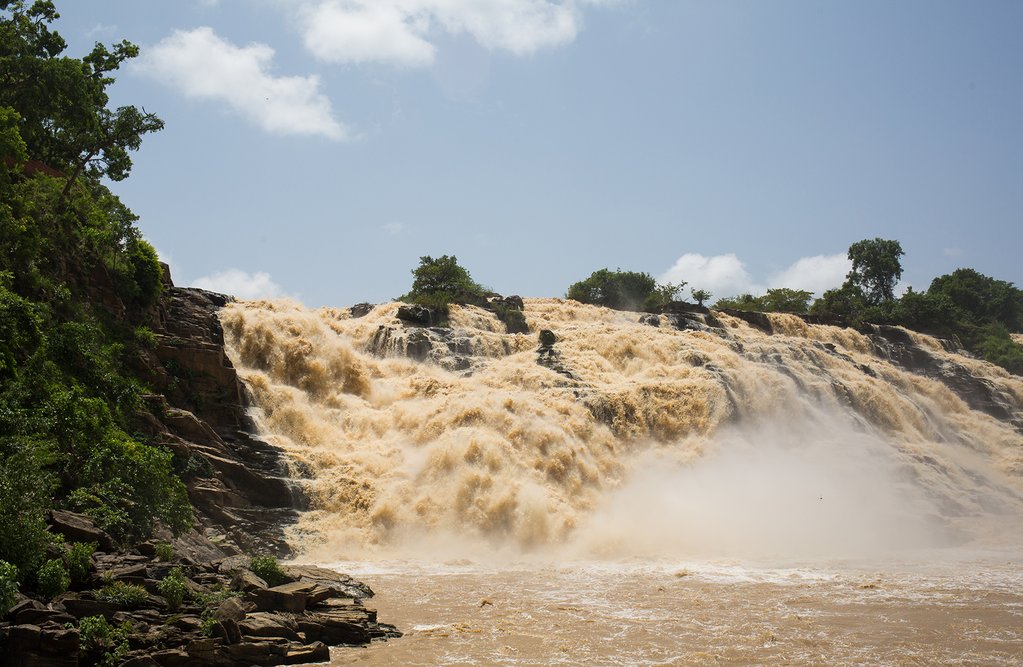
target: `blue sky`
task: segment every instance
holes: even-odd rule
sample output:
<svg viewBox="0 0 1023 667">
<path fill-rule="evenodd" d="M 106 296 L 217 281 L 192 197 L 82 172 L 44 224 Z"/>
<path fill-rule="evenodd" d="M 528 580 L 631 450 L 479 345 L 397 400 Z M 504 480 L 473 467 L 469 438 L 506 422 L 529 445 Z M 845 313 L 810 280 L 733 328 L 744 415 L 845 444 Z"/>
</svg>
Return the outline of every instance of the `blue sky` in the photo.
<svg viewBox="0 0 1023 667">
<path fill-rule="evenodd" d="M 247 297 L 291 294 L 312 306 L 385 301 L 407 290 L 420 255 L 455 254 L 479 282 L 507 295 L 560 296 L 570 284 L 602 266 L 642 271 L 711 290 L 715 297 L 785 285 L 820 291 L 841 282 L 849 243 L 878 236 L 900 240 L 905 250 L 903 282 L 924 289 L 932 278 L 965 265 L 1021 286 L 1023 235 L 1023 3 L 1010 2 L 687 2 L 678 0 L 217 0 L 57 0 L 60 30 L 78 56 L 95 42 L 128 39 L 142 46 L 143 56 L 119 72 L 112 103 L 140 105 L 164 118 L 167 129 L 146 139 L 129 180 L 114 186 L 172 269 L 177 284 L 197 284 Z"/>
</svg>

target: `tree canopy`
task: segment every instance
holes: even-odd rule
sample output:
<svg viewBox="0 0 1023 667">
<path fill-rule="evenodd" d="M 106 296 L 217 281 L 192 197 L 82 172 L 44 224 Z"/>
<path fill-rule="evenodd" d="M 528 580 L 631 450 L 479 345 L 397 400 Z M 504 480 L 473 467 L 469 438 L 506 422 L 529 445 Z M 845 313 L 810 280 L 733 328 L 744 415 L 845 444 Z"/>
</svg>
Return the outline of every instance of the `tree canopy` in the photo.
<svg viewBox="0 0 1023 667">
<path fill-rule="evenodd" d="M 117 181 L 128 177 L 132 164 L 129 152 L 139 148 L 144 134 L 162 129 L 164 123 L 157 116 L 131 105 L 109 110 L 107 88 L 115 79 L 110 75 L 125 61 L 138 55 L 138 47 L 125 40 L 109 48 L 98 42 L 89 54 L 80 59 L 63 56 L 67 45 L 63 38 L 48 26 L 60 16 L 50 0 L 37 0 L 29 4 L 21 0 L 2 0 L 0 9 L 10 14 L 0 19 L 0 106 L 19 110 L 18 129 L 31 157 L 67 175 L 62 199 L 66 198 L 68 190 L 85 171 Z"/>
<path fill-rule="evenodd" d="M 903 272 L 900 259 L 904 254 L 901 245 L 898 241 L 877 238 L 870 240 L 862 240 L 852 244 L 848 250 L 848 257 L 853 265 L 847 277 L 847 284 L 859 289 L 868 305 L 875 305 L 894 299 L 894 289 Z"/>
<path fill-rule="evenodd" d="M 778 312 L 801 313 L 807 312 L 812 296 L 812 292 L 787 288 L 769 289 L 763 296 L 754 296 L 748 293 L 733 297 L 720 299 L 715 303 L 715 307 L 721 309 L 749 310 L 763 312 Z"/>
<path fill-rule="evenodd" d="M 412 272 L 414 278 L 411 290 L 405 295 L 400 300 L 432 307 L 445 307 L 451 303 L 483 305 L 488 291 L 472 279 L 468 270 L 458 264 L 456 256 L 443 255 L 436 258 L 429 256 L 420 256 L 420 263 Z"/>
<path fill-rule="evenodd" d="M 617 270 L 613 271 L 603 268 L 592 273 L 587 279 L 572 284 L 567 291 L 567 298 L 585 303 L 623 310 L 638 310 L 651 301 L 667 295 L 657 293 L 657 282 L 649 273 Z M 670 285 L 668 291 L 681 291 L 681 286 Z"/>
</svg>

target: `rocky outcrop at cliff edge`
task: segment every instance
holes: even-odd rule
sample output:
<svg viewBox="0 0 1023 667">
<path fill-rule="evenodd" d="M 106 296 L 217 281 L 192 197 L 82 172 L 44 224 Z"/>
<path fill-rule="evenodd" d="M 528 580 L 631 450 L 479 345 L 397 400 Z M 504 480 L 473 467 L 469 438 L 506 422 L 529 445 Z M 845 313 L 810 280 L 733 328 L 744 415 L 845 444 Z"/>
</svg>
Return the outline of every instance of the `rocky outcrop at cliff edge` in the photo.
<svg viewBox="0 0 1023 667">
<path fill-rule="evenodd" d="M 218 547 L 219 553 L 204 547 L 194 555 L 205 557 L 242 553 L 271 553 L 282 556 L 290 553 L 282 531 L 307 504 L 300 487 L 291 477 L 288 463 L 279 450 L 256 437 L 253 421 L 246 415 L 247 394 L 224 350 L 222 329 L 216 313 L 232 297 L 198 289 L 174 287 L 167 275 L 164 294 L 151 319 L 155 345 L 136 359 L 136 372 L 157 392 L 146 398 L 148 411 L 139 416 L 136 427 L 153 443 L 168 447 L 175 455 L 196 513 L 198 533 Z M 193 549 L 204 541 L 192 536 Z"/>
<path fill-rule="evenodd" d="M 362 645 L 376 639 L 400 636 L 394 627 L 377 622 L 375 611 L 366 608 L 361 599 L 374 595 L 369 588 L 345 575 L 316 567 L 282 566 L 276 574 L 281 580 L 272 585 L 257 576 L 250 560 L 240 555 L 199 564 L 186 556 L 162 560 L 154 543 L 144 543 L 136 553 L 95 553 L 90 559 L 86 581 L 47 602 L 22 596 L 6 614 L 0 616 L 0 639 L 4 647 L 0 664 L 7 666 L 73 666 L 81 664 L 107 664 L 135 667 L 210 665 L 229 667 L 309 663 L 329 660 L 329 645 Z M 52 529 L 79 537 L 84 529 L 104 537 L 87 517 L 62 512 Z M 178 581 L 177 597 L 165 581 Z"/>
<path fill-rule="evenodd" d="M 153 332 L 152 343 L 129 362 L 135 374 L 152 392 L 144 397 L 145 408 L 136 415 L 135 431 L 148 442 L 171 450 L 195 510 L 195 527 L 178 536 L 159 526 L 153 541 L 129 547 L 119 546 L 86 516 L 54 509 L 50 517 L 50 531 L 70 543 L 93 543 L 100 549 L 90 559 L 88 580 L 77 582 L 69 592 L 52 599 L 20 597 L 13 608 L 0 616 L 0 665 L 21 667 L 108 664 L 133 666 L 221 665 L 226 666 L 293 664 L 327 661 L 329 645 L 358 645 L 400 634 L 391 626 L 376 623 L 376 613 L 361 603 L 374 592 L 349 576 L 318 568 L 283 566 L 282 581 L 273 587 L 248 570 L 249 554 L 289 554 L 282 531 L 307 503 L 280 450 L 257 438 L 253 421 L 246 415 L 247 393 L 225 351 L 218 312 L 232 297 L 197 289 L 176 288 L 165 272 L 165 289 L 159 303 L 147 314 L 146 324 Z M 161 583 L 175 570 L 182 579 L 183 599 L 178 607 L 161 589 Z M 134 598 L 110 592 L 118 585 L 133 586 Z M 96 640 L 96 624 L 104 624 L 111 636 Z M 167 563 L 156 557 L 169 548 L 175 556 Z"/>
</svg>

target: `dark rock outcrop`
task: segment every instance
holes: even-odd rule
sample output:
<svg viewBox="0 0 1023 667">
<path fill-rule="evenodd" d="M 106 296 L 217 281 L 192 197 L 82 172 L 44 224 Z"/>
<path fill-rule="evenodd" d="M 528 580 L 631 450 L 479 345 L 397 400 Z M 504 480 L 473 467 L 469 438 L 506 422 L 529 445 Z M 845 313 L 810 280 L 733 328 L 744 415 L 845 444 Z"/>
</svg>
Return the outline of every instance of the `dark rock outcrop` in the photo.
<svg viewBox="0 0 1023 667">
<path fill-rule="evenodd" d="M 283 538 L 283 528 L 295 519 L 297 511 L 308 504 L 299 484 L 289 477 L 288 463 L 281 451 L 256 437 L 253 423 L 246 413 L 248 395 L 224 349 L 224 337 L 217 313 L 232 297 L 199 289 L 179 288 L 168 285 L 152 319 L 156 347 L 136 360 L 136 372 L 159 393 L 145 399 L 149 410 L 138 417 L 136 428 L 152 442 L 167 448 L 180 460 L 189 494 L 197 514 L 199 535 L 216 537 L 216 550 L 205 549 L 207 556 L 245 551 L 286 555 L 289 549 Z M 192 535 L 192 542 L 203 542 Z"/>
<path fill-rule="evenodd" d="M 427 327 L 440 325 L 446 318 L 440 312 L 435 309 L 415 304 L 404 304 L 398 307 L 396 317 L 403 322 L 411 325 Z"/>
<path fill-rule="evenodd" d="M 719 311 L 742 320 L 754 327 L 769 334 L 773 334 L 774 330 L 769 317 L 765 313 L 733 309 L 723 309 Z"/>
<path fill-rule="evenodd" d="M 271 588 L 246 569 L 250 559 L 237 556 L 199 564 L 184 556 L 170 563 L 131 553 L 96 553 L 92 559 L 91 588 L 61 595 L 48 602 L 24 598 L 0 618 L 0 666 L 77 667 L 82 649 L 91 661 L 102 659 L 102 651 L 83 645 L 79 625 L 84 618 L 101 616 L 125 633 L 117 665 L 221 665 L 229 667 L 309 663 L 328 660 L 330 645 L 357 645 L 400 635 L 393 626 L 378 623 L 375 610 L 366 608 L 361 599 L 372 596 L 372 590 L 351 577 L 318 567 L 282 566 L 286 583 Z M 160 582 L 174 572 L 183 574 L 188 593 L 182 605 L 176 608 L 160 595 Z M 113 582 L 137 585 L 151 594 L 130 601 L 104 595 Z"/>
</svg>

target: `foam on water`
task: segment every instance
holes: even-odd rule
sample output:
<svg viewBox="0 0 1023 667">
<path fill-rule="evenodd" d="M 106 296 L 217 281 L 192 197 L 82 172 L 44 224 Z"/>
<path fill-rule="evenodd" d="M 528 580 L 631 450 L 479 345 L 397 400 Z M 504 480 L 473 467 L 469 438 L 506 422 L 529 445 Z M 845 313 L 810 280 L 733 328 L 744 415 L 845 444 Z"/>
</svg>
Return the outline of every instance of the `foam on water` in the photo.
<svg viewBox="0 0 1023 667">
<path fill-rule="evenodd" d="M 1010 425 L 971 408 L 942 382 L 909 372 L 881 358 L 867 336 L 848 329 L 808 324 L 792 315 L 771 315 L 772 336 L 722 313 L 725 334 L 641 325 L 636 315 L 555 299 L 528 299 L 525 312 L 531 331 L 554 330 L 559 367 L 537 364 L 535 335 L 507 335 L 490 312 L 453 306 L 448 341 L 464 363 L 454 364 L 438 335 L 400 326 L 396 304 L 383 304 L 359 319 L 335 308 L 312 311 L 290 301 L 232 303 L 221 312 L 229 353 L 254 398 L 264 435 L 289 453 L 314 502 L 290 535 L 308 559 L 333 561 L 411 556 L 437 563 L 463 558 L 508 564 L 531 553 L 552 560 L 680 557 L 817 563 L 835 559 L 868 559 L 975 545 L 1019 547 L 1023 514 L 1023 436 Z M 1023 380 L 987 363 L 946 352 L 936 340 L 912 333 L 912 338 L 940 362 L 962 366 L 1023 411 Z M 424 340 L 434 348 L 426 362 L 410 359 L 406 351 Z"/>
</svg>

